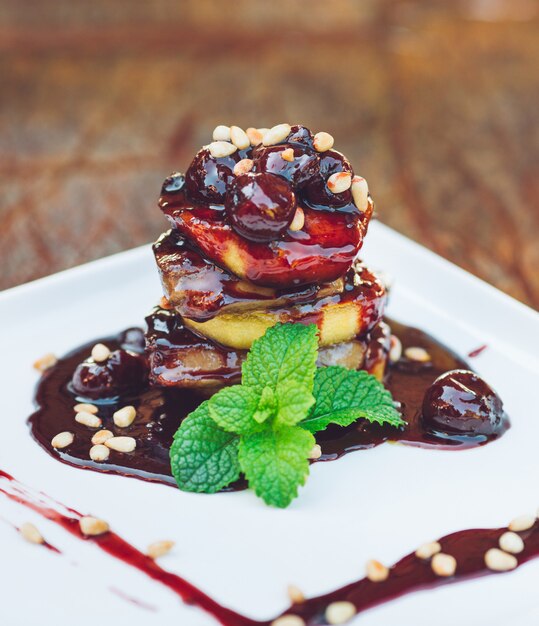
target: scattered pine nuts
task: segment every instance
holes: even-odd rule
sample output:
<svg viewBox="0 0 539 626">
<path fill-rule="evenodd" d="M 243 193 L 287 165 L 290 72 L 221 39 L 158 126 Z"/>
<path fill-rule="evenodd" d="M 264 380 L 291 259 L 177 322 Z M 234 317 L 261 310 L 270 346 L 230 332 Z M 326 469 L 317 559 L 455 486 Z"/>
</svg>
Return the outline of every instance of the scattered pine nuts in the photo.
<svg viewBox="0 0 539 626">
<path fill-rule="evenodd" d="M 518 564 L 516 557 L 497 548 L 491 548 L 485 553 L 484 560 L 487 567 L 491 570 L 500 572 L 509 571 L 516 568 Z"/>
<path fill-rule="evenodd" d="M 329 625 L 338 625 L 346 623 L 356 615 L 356 608 L 351 602 L 345 601 L 340 601 L 336 602 L 333 602 L 327 606 L 325 613 L 325 618 Z"/>
<path fill-rule="evenodd" d="M 287 148 L 280 153 L 283 160 L 290 162 L 294 162 L 294 150 L 291 148 Z"/>
<path fill-rule="evenodd" d="M 412 346 L 414 347 L 409 347 L 404 350 L 404 356 L 411 361 L 423 362 L 427 362 L 431 361 L 431 356 L 424 348 L 416 346 Z"/>
<path fill-rule="evenodd" d="M 99 409 L 98 408 L 98 407 L 92 404 L 84 403 L 80 403 L 76 405 L 73 408 L 76 413 L 80 412 L 84 412 L 92 414 L 97 414 Z"/>
<path fill-rule="evenodd" d="M 328 178 L 327 182 L 327 186 L 330 191 L 334 194 L 342 193 L 350 189 L 352 182 L 352 175 L 348 172 L 338 172 L 333 174 Z"/>
<path fill-rule="evenodd" d="M 266 146 L 274 145 L 280 143 L 287 138 L 291 131 L 291 128 L 289 124 L 280 124 L 273 127 L 266 132 L 263 137 L 263 145 Z"/>
<path fill-rule="evenodd" d="M 300 616 L 294 615 L 288 614 L 290 615 L 285 615 L 278 618 L 272 622 L 270 626 L 305 626 L 305 622 Z"/>
<path fill-rule="evenodd" d="M 227 126 L 223 125 L 219 125 L 215 127 L 215 128 L 212 134 L 213 141 L 221 141 L 230 142 L 231 138 L 231 128 Z"/>
<path fill-rule="evenodd" d="M 48 353 L 43 356 L 35 361 L 33 364 L 33 368 L 42 373 L 56 364 L 58 360 L 56 356 L 52 353 Z"/>
<path fill-rule="evenodd" d="M 326 132 L 319 132 L 315 134 L 313 144 L 316 151 L 320 152 L 324 152 L 331 149 L 334 144 L 334 140 L 333 136 Z"/>
<path fill-rule="evenodd" d="M 319 444 L 315 444 L 311 450 L 308 457 L 310 459 L 317 459 L 321 457 L 322 453 L 321 447 Z"/>
<path fill-rule="evenodd" d="M 121 436 L 116 437 L 111 437 L 105 441 L 105 446 L 113 450 L 126 453 L 134 451 L 136 447 L 136 441 L 133 437 Z"/>
<path fill-rule="evenodd" d="M 99 428 L 102 424 L 102 420 L 98 416 L 82 411 L 75 414 L 75 421 L 90 428 Z"/>
<path fill-rule="evenodd" d="M 519 532 L 528 530 L 534 526 L 536 519 L 533 515 L 525 514 L 515 518 L 509 523 L 508 527 L 510 531 Z"/>
<path fill-rule="evenodd" d="M 363 211 L 367 210 L 368 206 L 369 198 L 369 190 L 367 182 L 363 177 L 355 175 L 352 180 L 351 190 L 354 203 L 359 210 Z"/>
<path fill-rule="evenodd" d="M 391 335 L 390 339 L 390 343 L 389 358 L 390 362 L 395 363 L 399 361 L 402 355 L 402 344 L 399 338 L 395 335 Z"/>
<path fill-rule="evenodd" d="M 167 540 L 155 542 L 149 545 L 147 549 L 147 554 L 151 559 L 156 559 L 168 553 L 175 546 L 175 542 Z"/>
<path fill-rule="evenodd" d="M 97 363 L 101 363 L 107 361 L 111 354 L 111 352 L 108 347 L 101 343 L 97 343 L 92 349 L 91 354 L 92 359 Z"/>
<path fill-rule="evenodd" d="M 382 582 L 386 580 L 389 576 L 389 569 L 383 564 L 376 560 L 369 560 L 366 564 L 366 575 L 369 580 L 373 582 Z"/>
<path fill-rule="evenodd" d="M 305 597 L 303 593 L 297 586 L 293 585 L 289 585 L 287 588 L 287 593 L 290 600 L 292 604 L 300 604 L 305 601 Z"/>
<path fill-rule="evenodd" d="M 67 431 L 56 434 L 51 441 L 52 447 L 56 449 L 62 449 L 67 447 L 73 443 L 74 438 L 74 434 Z"/>
<path fill-rule="evenodd" d="M 301 207 L 297 207 L 294 216 L 288 230 L 295 232 L 299 231 L 303 228 L 305 221 L 305 217 L 303 209 Z"/>
<path fill-rule="evenodd" d="M 104 429 L 97 432 L 92 436 L 91 441 L 92 444 L 97 445 L 104 444 L 106 441 L 114 436 L 110 430 Z"/>
<path fill-rule="evenodd" d="M 509 531 L 502 534 L 499 539 L 499 545 L 502 550 L 508 553 L 514 554 L 518 554 L 524 550 L 524 542 L 521 537 L 517 534 L 513 532 Z"/>
<path fill-rule="evenodd" d="M 104 445 L 100 444 L 96 444 L 91 447 L 89 453 L 90 459 L 95 462 L 103 462 L 108 459 L 110 454 L 110 450 Z"/>
<path fill-rule="evenodd" d="M 255 146 L 261 144 L 263 140 L 263 134 L 260 129 L 255 128 L 251 127 L 246 130 L 246 133 L 250 141 L 251 145 Z"/>
<path fill-rule="evenodd" d="M 43 537 L 35 525 L 29 522 L 25 522 L 19 527 L 19 531 L 22 537 L 27 541 L 34 544 L 42 544 L 45 542 Z"/>
<path fill-rule="evenodd" d="M 239 150 L 244 149 L 250 146 L 250 141 L 247 135 L 243 129 L 239 127 L 235 126 L 230 126 L 230 140 Z"/>
<path fill-rule="evenodd" d="M 233 174 L 236 176 L 242 175 L 252 170 L 253 166 L 253 161 L 250 159 L 242 159 L 236 163 L 233 168 Z"/>
<path fill-rule="evenodd" d="M 429 542 L 422 545 L 416 550 L 415 554 L 418 558 L 422 559 L 427 560 L 434 556 L 436 554 L 441 552 L 441 546 L 439 542 L 433 541 L 434 542 Z"/>
<path fill-rule="evenodd" d="M 437 576 L 444 577 L 449 577 L 455 574 L 457 565 L 456 560 L 452 555 L 444 554 L 446 553 L 439 552 L 432 557 L 431 563 L 431 567 L 433 571 Z"/>
<path fill-rule="evenodd" d="M 83 516 L 79 521 L 79 525 L 82 533 L 87 536 L 97 536 L 105 533 L 109 531 L 109 526 L 107 522 L 98 518 L 90 516 Z"/>
<path fill-rule="evenodd" d="M 118 427 L 124 428 L 130 426 L 133 422 L 136 416 L 136 411 L 134 407 L 130 405 L 128 405 L 114 412 L 113 417 L 114 424 Z"/>
<path fill-rule="evenodd" d="M 210 154 L 215 158 L 219 158 L 228 156 L 232 154 L 237 151 L 237 147 L 231 143 L 224 141 L 215 141 L 210 143 L 208 147 Z"/>
</svg>

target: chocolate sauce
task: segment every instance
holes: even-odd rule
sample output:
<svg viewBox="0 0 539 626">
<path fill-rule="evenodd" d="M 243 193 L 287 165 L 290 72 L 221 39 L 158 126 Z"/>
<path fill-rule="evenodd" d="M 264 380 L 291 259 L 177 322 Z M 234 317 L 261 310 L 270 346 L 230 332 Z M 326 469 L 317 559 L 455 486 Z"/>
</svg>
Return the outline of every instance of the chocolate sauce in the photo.
<svg viewBox="0 0 539 626">
<path fill-rule="evenodd" d="M 321 596 L 310 598 L 299 604 L 292 605 L 281 615 L 300 615 L 308 626 L 328 624 L 324 617 L 326 609 L 331 602 L 350 601 L 359 613 L 380 604 L 413 592 L 493 574 L 485 565 L 484 557 L 487 550 L 497 547 L 499 538 L 508 528 L 462 530 L 443 537 L 438 540 L 444 553 L 452 555 L 456 560 L 456 572 L 452 577 L 442 578 L 435 575 L 429 561 L 418 558 L 414 552 L 408 554 L 390 568 L 389 578 L 382 582 L 374 582 L 363 578 Z M 137 569 L 174 592 L 186 603 L 197 607 L 211 615 L 223 626 L 270 626 L 273 620 L 259 621 L 251 619 L 221 605 L 180 576 L 166 570 L 115 533 L 111 532 L 89 539 L 82 535 L 79 525 L 81 514 L 74 510 L 50 501 L 41 493 L 33 492 L 13 479 L 10 475 L 0 470 L 0 493 L 40 514 L 80 539 L 92 542 L 109 555 Z M 524 550 L 516 556 L 519 566 L 539 556 L 539 521 L 528 530 L 518 533 L 524 542 Z"/>
<path fill-rule="evenodd" d="M 47 452 L 65 463 L 83 468 L 135 477 L 145 480 L 174 485 L 169 463 L 169 450 L 173 436 L 183 418 L 198 406 L 205 397 L 190 390 L 171 387 L 151 387 L 146 384 L 136 391 L 102 403 L 97 402 L 104 427 L 109 429 L 116 435 L 128 435 L 137 439 L 137 449 L 131 453 L 123 453 L 111 450 L 109 460 L 104 463 L 95 463 L 89 459 L 92 432 L 89 428 L 74 421 L 73 405 L 88 399 L 74 394 L 70 382 L 76 368 L 90 353 L 95 340 L 71 352 L 45 373 L 37 388 L 35 400 L 38 409 L 29 419 L 32 436 Z M 474 436 L 441 437 L 424 429 L 421 418 L 423 400 L 426 391 L 439 376 L 449 370 L 467 369 L 466 363 L 444 346 L 422 331 L 390 321 L 392 331 L 401 339 L 403 347 L 418 346 L 427 350 L 433 359 L 426 364 L 402 360 L 390 367 L 386 379 L 386 385 L 400 406 L 408 426 L 401 431 L 390 427 L 383 427 L 361 420 L 344 429 L 333 425 L 316 435 L 323 453 L 319 461 L 329 461 L 356 450 L 371 448 L 388 440 L 416 446 L 452 449 L 472 447 L 483 444 L 503 434 L 509 424 L 504 414 L 492 434 L 479 433 Z M 131 329 L 118 336 L 101 340 L 112 350 L 123 348 L 135 349 L 143 332 Z M 137 419 L 127 428 L 117 428 L 112 419 L 113 412 L 124 405 L 134 405 L 137 411 Z M 62 451 L 52 448 L 50 441 L 58 433 L 66 430 L 75 433 L 74 442 Z M 380 357 L 374 353 L 368 357 L 374 362 Z M 385 338 L 381 335 L 379 347 L 382 351 Z M 241 483 L 232 487 L 236 489 L 245 486 Z"/>
</svg>

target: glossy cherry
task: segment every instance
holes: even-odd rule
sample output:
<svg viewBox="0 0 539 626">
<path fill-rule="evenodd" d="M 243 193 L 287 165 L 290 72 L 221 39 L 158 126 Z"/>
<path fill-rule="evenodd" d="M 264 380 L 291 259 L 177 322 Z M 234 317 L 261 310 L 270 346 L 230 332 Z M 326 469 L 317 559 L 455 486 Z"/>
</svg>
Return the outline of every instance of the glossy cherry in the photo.
<svg viewBox="0 0 539 626">
<path fill-rule="evenodd" d="M 91 358 L 79 364 L 74 371 L 71 383 L 73 389 L 80 397 L 96 400 L 107 400 L 133 392 L 145 384 L 148 376 L 148 366 L 144 357 L 131 351 L 122 349 L 113 351 L 108 359 L 104 362 L 96 363 Z"/>
<path fill-rule="evenodd" d="M 315 151 L 304 147 L 298 144 L 292 145 L 285 144 L 266 147 L 260 146 L 253 152 L 254 168 L 254 172 L 267 172 L 278 175 L 289 181 L 295 187 L 300 188 L 315 176 L 317 176 L 319 171 L 319 157 Z M 290 149 L 293 151 L 293 161 L 285 160 L 282 155 L 284 151 Z"/>
<path fill-rule="evenodd" d="M 337 194 L 332 193 L 327 186 L 327 180 L 332 174 L 340 172 L 349 172 L 353 175 L 352 166 L 346 157 L 339 152 L 334 150 L 329 150 L 320 154 L 319 163 L 319 170 L 302 190 L 303 197 L 310 206 L 323 208 L 328 207 L 338 208 L 352 203 L 352 196 L 350 190 Z"/>
<path fill-rule="evenodd" d="M 244 152 L 236 152 L 229 156 L 216 158 L 212 156 L 210 152 L 207 148 L 203 148 L 196 154 L 185 175 L 185 185 L 190 198 L 196 200 L 208 203 L 223 204 L 227 186 L 234 179 L 233 169 L 235 164 L 242 158 L 244 158 Z"/>
<path fill-rule="evenodd" d="M 269 173 L 249 173 L 236 177 L 230 185 L 225 200 L 225 209 L 227 217 L 236 232 L 247 239 L 258 242 L 267 242 L 278 239 L 287 229 L 293 218 L 296 205 L 295 195 L 291 187 L 282 177 Z"/>
<path fill-rule="evenodd" d="M 424 397 L 422 409 L 422 422 L 424 427 L 433 432 L 448 435 L 470 436 L 483 435 L 489 436 L 495 434 L 504 422 L 503 404 L 500 398 L 492 388 L 481 378 L 476 374 L 467 370 L 453 370 L 440 375 L 427 390 Z"/>
</svg>

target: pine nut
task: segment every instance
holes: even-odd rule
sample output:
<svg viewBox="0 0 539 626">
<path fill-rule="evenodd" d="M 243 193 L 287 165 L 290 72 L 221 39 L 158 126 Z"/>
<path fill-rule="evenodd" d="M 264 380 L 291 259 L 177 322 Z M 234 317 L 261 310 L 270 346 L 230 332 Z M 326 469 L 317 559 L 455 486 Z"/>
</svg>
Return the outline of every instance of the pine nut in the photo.
<svg viewBox="0 0 539 626">
<path fill-rule="evenodd" d="M 82 411 L 75 414 L 75 421 L 90 428 L 99 428 L 102 424 L 102 420 L 98 416 Z"/>
<path fill-rule="evenodd" d="M 499 539 L 499 545 L 502 550 L 508 553 L 514 554 L 518 554 L 524 550 L 524 542 L 520 536 L 513 532 L 509 531 L 502 534 Z"/>
<path fill-rule="evenodd" d="M 45 540 L 35 525 L 29 522 L 25 522 L 20 526 L 19 531 L 21 535 L 24 539 L 30 543 L 37 544 L 43 544 Z"/>
<path fill-rule="evenodd" d="M 82 533 L 87 536 L 98 536 L 105 533 L 109 531 L 109 526 L 107 522 L 98 518 L 90 516 L 83 516 L 79 521 L 79 525 Z"/>
<path fill-rule="evenodd" d="M 315 444 L 311 450 L 309 454 L 309 459 L 317 459 L 321 457 L 322 453 L 321 447 L 319 444 Z"/>
<path fill-rule="evenodd" d="M 251 127 L 246 130 L 246 133 L 250 141 L 251 145 L 255 146 L 261 144 L 263 140 L 263 133 L 258 129 Z"/>
<path fill-rule="evenodd" d="M 383 564 L 376 560 L 369 560 L 366 565 L 366 575 L 369 580 L 373 582 L 382 582 L 386 580 L 389 576 L 389 569 Z"/>
<path fill-rule="evenodd" d="M 119 436 L 110 438 L 105 441 L 105 445 L 109 448 L 116 451 L 126 453 L 134 451 L 136 447 L 136 441 L 134 438 L 125 436 Z"/>
<path fill-rule="evenodd" d="M 338 172 L 333 174 L 328 178 L 327 182 L 327 186 L 330 191 L 334 194 L 342 193 L 350 189 L 352 181 L 352 175 L 348 172 Z"/>
<path fill-rule="evenodd" d="M 334 144 L 334 140 L 333 136 L 326 132 L 317 132 L 314 137 L 314 142 L 313 142 L 315 150 L 319 152 L 324 152 L 331 149 Z"/>
<path fill-rule="evenodd" d="M 101 343 L 97 343 L 92 349 L 91 354 L 91 358 L 97 363 L 101 363 L 107 361 L 111 354 L 111 352 L 108 347 Z"/>
<path fill-rule="evenodd" d="M 242 159 L 234 165 L 233 174 L 236 176 L 242 175 L 252 170 L 254 162 L 250 159 Z"/>
<path fill-rule="evenodd" d="M 433 571 L 437 576 L 444 577 L 449 577 L 455 574 L 457 565 L 456 560 L 453 556 L 443 553 L 439 552 L 432 557 L 431 563 L 431 567 Z"/>
<path fill-rule="evenodd" d="M 431 357 L 429 353 L 425 349 L 421 347 L 413 346 L 414 347 L 409 347 L 404 350 L 404 354 L 409 361 L 423 362 L 427 362 L 431 361 Z"/>
<path fill-rule="evenodd" d="M 355 175 L 352 180 L 351 190 L 354 203 L 359 210 L 363 211 L 367 210 L 369 198 L 368 197 L 369 190 L 367 182 L 363 177 Z"/>
<path fill-rule="evenodd" d="M 291 148 L 287 148 L 280 153 L 283 160 L 287 161 L 288 162 L 293 162 L 294 160 L 294 150 Z"/>
<path fill-rule="evenodd" d="M 130 405 L 128 405 L 114 412 L 113 417 L 114 424 L 118 427 L 124 428 L 130 426 L 133 422 L 136 416 L 136 411 L 134 407 Z"/>
<path fill-rule="evenodd" d="M 98 407 L 92 404 L 84 403 L 79 403 L 73 407 L 74 411 L 78 413 L 79 412 L 84 412 L 93 414 L 97 414 L 99 409 L 98 408 Z"/>
<path fill-rule="evenodd" d="M 265 132 L 263 138 L 263 145 L 266 146 L 274 145 L 280 143 L 286 139 L 291 132 L 291 128 L 289 124 L 280 124 L 273 127 Z"/>
<path fill-rule="evenodd" d="M 305 596 L 301 590 L 297 586 L 293 585 L 289 585 L 287 588 L 287 593 L 290 600 L 292 604 L 302 604 L 305 600 Z"/>
<path fill-rule="evenodd" d="M 515 518 L 510 522 L 508 526 L 509 530 L 516 532 L 526 531 L 533 527 L 536 521 L 536 519 L 533 515 L 525 514 Z"/>
<path fill-rule="evenodd" d="M 147 549 L 147 554 L 151 559 L 156 559 L 168 553 L 175 546 L 175 542 L 167 540 L 155 542 L 149 545 Z"/>
<path fill-rule="evenodd" d="M 399 361 L 402 355 L 402 344 L 399 338 L 395 335 L 391 335 L 390 342 L 389 358 L 390 362 L 395 363 Z"/>
<path fill-rule="evenodd" d="M 42 373 L 56 364 L 58 360 L 56 356 L 52 353 L 48 353 L 43 356 L 35 361 L 33 364 L 33 368 Z"/>
<path fill-rule="evenodd" d="M 90 448 L 89 455 L 92 461 L 97 462 L 103 462 L 108 459 L 110 454 L 110 450 L 104 445 L 100 444 L 96 444 Z"/>
<path fill-rule="evenodd" d="M 429 542 L 424 544 L 417 549 L 415 553 L 417 557 L 421 559 L 428 560 L 436 554 L 441 552 L 441 546 L 439 542 L 433 541 L 435 542 Z"/>
<path fill-rule="evenodd" d="M 486 565 L 490 570 L 499 572 L 508 571 L 516 568 L 518 564 L 516 557 L 497 548 L 492 548 L 485 553 L 484 560 Z"/>
<path fill-rule="evenodd" d="M 231 138 L 231 128 L 227 126 L 223 125 L 219 125 L 215 127 L 215 128 L 212 134 L 212 139 L 215 141 L 221 141 L 230 142 Z"/>
<path fill-rule="evenodd" d="M 56 449 L 62 449 L 67 447 L 73 443 L 74 438 L 74 434 L 67 431 L 56 434 L 51 441 L 52 447 Z"/>
<path fill-rule="evenodd" d="M 97 432 L 92 436 L 91 441 L 92 444 L 97 445 L 104 444 L 106 441 L 114 436 L 110 430 L 105 429 Z"/>
<path fill-rule="evenodd" d="M 276 619 L 272 622 L 270 626 L 305 626 L 305 621 L 300 617 L 296 615 L 290 615 L 285 615 Z"/>
<path fill-rule="evenodd" d="M 305 217 L 303 209 L 301 207 L 297 207 L 294 216 L 288 229 L 294 232 L 300 231 L 303 227 L 305 222 Z"/>
<path fill-rule="evenodd" d="M 219 158 L 228 156 L 232 154 L 237 151 L 237 147 L 231 143 L 224 141 L 215 141 L 210 143 L 208 147 L 210 154 L 215 158 Z"/>
<path fill-rule="evenodd" d="M 243 129 L 239 127 L 235 126 L 231 126 L 230 131 L 230 140 L 237 148 L 241 150 L 246 148 L 250 146 L 250 141 L 247 135 Z"/>
<path fill-rule="evenodd" d="M 338 625 L 346 623 L 356 615 L 356 608 L 351 602 L 345 601 L 337 601 L 339 602 L 334 602 L 328 605 L 325 612 L 325 618 L 329 625 Z"/>
</svg>

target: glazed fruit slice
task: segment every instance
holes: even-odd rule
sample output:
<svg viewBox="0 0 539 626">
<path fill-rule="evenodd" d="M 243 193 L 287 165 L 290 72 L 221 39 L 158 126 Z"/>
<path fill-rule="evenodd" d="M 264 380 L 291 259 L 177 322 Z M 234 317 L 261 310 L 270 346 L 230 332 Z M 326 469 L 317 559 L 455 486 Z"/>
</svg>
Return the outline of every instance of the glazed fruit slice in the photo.
<svg viewBox="0 0 539 626">
<path fill-rule="evenodd" d="M 347 273 L 343 293 L 319 298 L 307 303 L 272 309 L 264 308 L 238 312 L 224 312 L 205 322 L 199 322 L 184 318 L 185 326 L 199 334 L 227 347 L 243 350 L 249 349 L 254 341 L 263 335 L 267 329 L 279 322 L 288 322 L 308 324 L 314 323 L 318 326 L 320 345 L 324 346 L 350 340 L 356 336 L 365 334 L 382 318 L 387 293 L 381 282 L 364 266 L 357 265 Z"/>
<path fill-rule="evenodd" d="M 146 319 L 148 330 L 146 335 L 147 351 L 150 367 L 150 380 L 154 385 L 170 387 L 192 388 L 208 393 L 214 392 L 218 387 L 238 383 L 241 378 L 241 365 L 248 352 L 220 346 L 207 339 L 198 336 L 185 328 L 179 315 L 172 311 L 157 307 Z M 350 341 L 320 348 L 318 364 L 322 366 L 341 365 L 351 369 L 365 369 L 381 379 L 385 371 L 389 347 L 389 328 L 382 322 L 363 338 L 354 338 Z"/>
<path fill-rule="evenodd" d="M 241 311 L 264 308 L 273 308 L 301 303 L 342 292 L 344 288 L 344 281 L 341 277 L 332 283 L 316 284 L 289 289 L 281 289 L 260 286 L 241 279 L 208 260 L 176 231 L 170 231 L 163 234 L 153 246 L 153 250 L 161 279 L 165 296 L 172 307 L 183 316 L 196 321 L 206 321 L 221 312 Z"/>
</svg>

